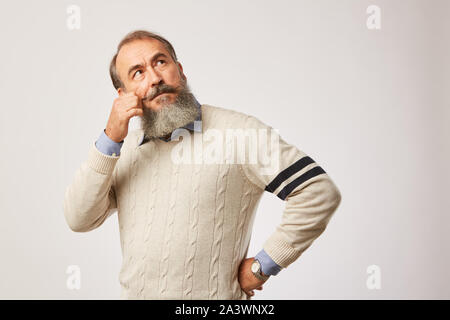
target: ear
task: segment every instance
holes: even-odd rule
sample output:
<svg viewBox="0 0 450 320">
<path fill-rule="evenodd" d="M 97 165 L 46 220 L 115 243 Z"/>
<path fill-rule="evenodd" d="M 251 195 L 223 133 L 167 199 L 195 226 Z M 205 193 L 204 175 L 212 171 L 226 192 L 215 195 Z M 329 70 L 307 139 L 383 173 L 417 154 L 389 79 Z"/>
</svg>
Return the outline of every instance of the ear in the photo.
<svg viewBox="0 0 450 320">
<path fill-rule="evenodd" d="M 178 62 L 179 70 L 181 77 L 185 80 L 187 79 L 184 73 L 183 72 L 183 68 L 180 62 Z"/>
<path fill-rule="evenodd" d="M 122 88 L 118 88 L 117 91 L 120 97 L 121 96 L 124 94 L 124 90 Z"/>
</svg>

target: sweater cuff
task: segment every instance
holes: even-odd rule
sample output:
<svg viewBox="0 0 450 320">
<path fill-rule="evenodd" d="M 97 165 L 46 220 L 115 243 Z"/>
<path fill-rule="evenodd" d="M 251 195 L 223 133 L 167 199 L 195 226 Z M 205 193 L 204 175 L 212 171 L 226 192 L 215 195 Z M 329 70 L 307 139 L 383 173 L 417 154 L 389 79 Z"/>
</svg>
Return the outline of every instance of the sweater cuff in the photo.
<svg viewBox="0 0 450 320">
<path fill-rule="evenodd" d="M 88 165 L 94 170 L 102 174 L 108 175 L 112 174 L 117 161 L 120 157 L 106 155 L 99 151 L 96 146 L 94 141 L 89 152 L 88 159 Z"/>
<path fill-rule="evenodd" d="M 270 237 L 265 243 L 263 247 L 266 253 L 271 257 L 273 261 L 281 267 L 285 268 L 293 262 L 300 256 L 300 252 L 291 247 L 290 244 L 276 236 L 276 234 Z"/>
</svg>

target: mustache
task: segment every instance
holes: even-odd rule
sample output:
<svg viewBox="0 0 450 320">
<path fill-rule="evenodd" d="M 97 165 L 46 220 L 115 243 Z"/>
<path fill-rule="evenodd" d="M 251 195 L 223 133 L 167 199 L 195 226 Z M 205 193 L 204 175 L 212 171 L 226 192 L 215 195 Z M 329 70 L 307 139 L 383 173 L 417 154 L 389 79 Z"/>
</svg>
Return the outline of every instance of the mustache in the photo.
<svg viewBox="0 0 450 320">
<path fill-rule="evenodd" d="M 154 88 L 148 92 L 142 100 L 142 101 L 151 100 L 155 98 L 157 96 L 164 93 L 176 93 L 178 92 L 177 88 L 164 84 L 163 84 Z"/>
</svg>

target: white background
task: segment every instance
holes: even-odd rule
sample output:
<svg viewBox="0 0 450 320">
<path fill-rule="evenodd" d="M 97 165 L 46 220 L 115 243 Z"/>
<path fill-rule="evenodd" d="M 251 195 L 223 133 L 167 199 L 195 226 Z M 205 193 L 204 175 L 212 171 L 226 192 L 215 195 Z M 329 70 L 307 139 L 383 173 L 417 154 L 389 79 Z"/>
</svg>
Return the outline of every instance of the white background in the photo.
<svg viewBox="0 0 450 320">
<path fill-rule="evenodd" d="M 115 93 L 108 74 L 109 63 L 121 38 L 130 31 L 141 28 L 160 33 L 173 44 L 193 92 L 200 102 L 248 113 L 277 129 L 282 137 L 312 157 L 330 176 L 341 191 L 342 202 L 325 231 L 298 260 L 266 283 L 262 292 L 256 291 L 256 299 L 450 299 L 449 169 L 450 157 L 450 119 L 449 68 L 450 44 L 449 1 L 178 1 L 56 1 L 11 1 L 0 10 L 1 167 L 0 212 L 0 299 L 117 299 L 120 294 L 119 275 L 121 260 L 117 215 L 112 216 L 99 228 L 89 233 L 73 233 L 67 225 L 63 213 L 64 192 L 106 124 Z M 280 221 L 285 202 L 266 192 L 258 209 L 248 256 L 255 255 Z M 81 290 L 69 290 L 66 286 L 68 265 L 78 265 L 81 269 Z M 68 30 L 66 23 L 68 6 L 73 4 L 81 8 L 81 30 Z M 381 10 L 381 30 L 369 30 L 366 25 L 368 5 L 378 5 Z M 381 289 L 371 291 L 366 284 L 369 265 L 378 265 L 381 271 Z M 139 123 L 134 118 L 129 126 L 136 127 Z"/>
</svg>

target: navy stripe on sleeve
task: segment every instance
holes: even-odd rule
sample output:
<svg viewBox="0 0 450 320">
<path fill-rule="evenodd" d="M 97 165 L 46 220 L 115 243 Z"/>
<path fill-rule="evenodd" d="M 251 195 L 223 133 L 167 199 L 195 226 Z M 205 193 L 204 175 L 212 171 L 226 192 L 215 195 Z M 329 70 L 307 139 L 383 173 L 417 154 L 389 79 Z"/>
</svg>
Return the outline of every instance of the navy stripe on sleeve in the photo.
<svg viewBox="0 0 450 320">
<path fill-rule="evenodd" d="M 277 195 L 280 199 L 285 200 L 286 197 L 298 186 L 304 182 L 316 176 L 321 174 L 326 173 L 320 166 L 317 166 L 309 170 L 285 186 Z"/>
<path fill-rule="evenodd" d="M 294 163 L 287 168 L 282 171 L 266 186 L 265 190 L 270 192 L 272 193 L 286 180 L 297 172 L 301 170 L 308 165 L 315 162 L 314 161 L 314 160 L 308 156 L 305 156 Z"/>
</svg>

